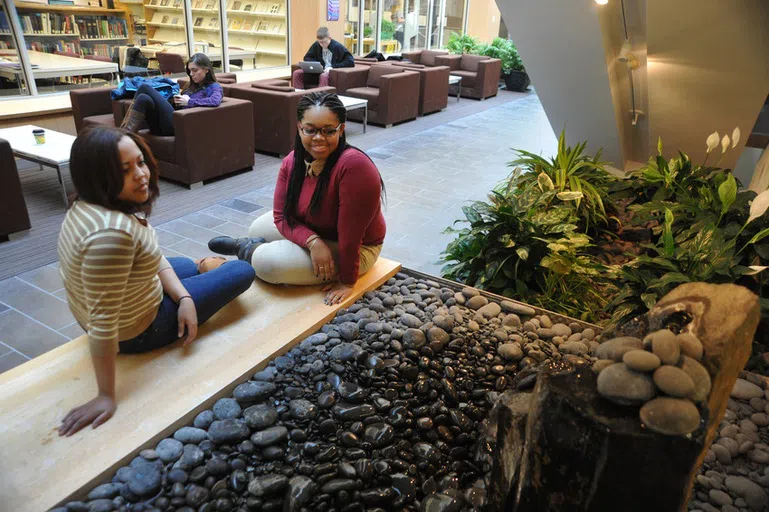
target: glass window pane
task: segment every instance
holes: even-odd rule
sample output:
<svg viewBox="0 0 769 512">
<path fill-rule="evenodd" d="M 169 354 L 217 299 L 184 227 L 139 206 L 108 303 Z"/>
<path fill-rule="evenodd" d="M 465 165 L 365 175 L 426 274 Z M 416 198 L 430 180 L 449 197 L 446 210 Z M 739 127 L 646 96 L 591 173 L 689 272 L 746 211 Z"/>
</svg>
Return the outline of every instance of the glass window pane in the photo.
<svg viewBox="0 0 769 512">
<path fill-rule="evenodd" d="M 182 61 L 186 63 L 186 57 L 189 53 L 186 42 L 186 24 L 183 0 L 144 0 L 144 13 L 147 36 L 147 46 L 141 47 L 141 54 L 150 59 L 149 68 L 176 75 L 179 64 L 178 60 L 161 58 L 163 65 L 161 69 L 161 62 L 156 56 L 160 51 L 182 55 Z M 211 8 L 215 8 L 215 0 L 206 0 Z M 131 66 L 139 63 L 121 62 L 121 65 Z"/>
<path fill-rule="evenodd" d="M 440 39 L 440 18 L 441 0 L 428 0 L 431 4 L 432 10 L 428 10 L 430 17 L 431 15 L 430 34 L 430 48 L 437 49 L 442 47 Z"/>
<path fill-rule="evenodd" d="M 231 71 L 235 72 L 242 69 L 252 69 L 287 65 L 287 15 L 286 0 L 222 0 L 227 2 L 229 60 Z"/>
<path fill-rule="evenodd" d="M 363 14 L 364 18 L 363 33 L 363 49 L 362 54 L 365 55 L 375 49 L 376 39 L 377 13 L 376 0 L 363 0 Z M 382 51 L 380 49 L 376 51 Z"/>
<path fill-rule="evenodd" d="M 359 4 L 359 0 L 348 0 L 346 15 L 344 43 L 345 47 L 354 55 L 359 55 L 358 48 L 358 40 Z"/>
<path fill-rule="evenodd" d="M 403 50 L 408 51 L 412 51 L 426 48 L 427 16 L 429 0 L 404 0 L 403 44 Z"/>
<path fill-rule="evenodd" d="M 403 41 L 403 27 L 402 0 L 383 0 L 383 7 L 381 25 L 381 52 L 386 56 L 401 53 Z"/>
<path fill-rule="evenodd" d="M 77 0 L 80 5 L 64 4 L 35 4 L 15 1 L 19 19 L 39 93 L 63 91 L 81 87 L 112 84 L 116 76 L 117 66 L 112 60 L 116 48 L 129 42 L 132 28 L 129 23 L 129 13 L 124 6 L 115 0 Z"/>
<path fill-rule="evenodd" d="M 445 10 L 443 36 L 442 46 L 446 45 L 452 32 L 455 32 L 459 34 L 463 34 L 465 9 L 465 0 L 447 0 Z"/>
<path fill-rule="evenodd" d="M 218 2 L 210 0 L 191 0 L 190 4 L 192 12 L 193 32 L 193 47 L 190 53 L 203 53 L 209 56 L 216 72 L 223 70 L 221 44 L 221 33 Z"/>
<path fill-rule="evenodd" d="M 16 96 L 28 93 L 26 86 L 23 79 L 15 43 L 11 31 L 10 21 L 2 4 L 0 2 L 0 97 L 12 96 Z"/>
</svg>

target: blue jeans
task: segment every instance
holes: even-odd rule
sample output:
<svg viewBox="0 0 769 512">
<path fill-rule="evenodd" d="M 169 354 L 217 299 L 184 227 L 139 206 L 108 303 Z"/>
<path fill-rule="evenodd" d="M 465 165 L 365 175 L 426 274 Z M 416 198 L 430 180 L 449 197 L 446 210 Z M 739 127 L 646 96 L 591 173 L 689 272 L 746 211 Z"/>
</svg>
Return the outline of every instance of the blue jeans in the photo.
<svg viewBox="0 0 769 512">
<path fill-rule="evenodd" d="M 237 260 L 227 262 L 218 268 L 199 275 L 196 264 L 191 259 L 182 257 L 172 257 L 167 259 L 195 304 L 199 325 L 204 323 L 219 310 L 249 288 L 255 278 L 254 270 L 248 262 Z M 150 351 L 170 344 L 178 340 L 178 305 L 165 293 L 156 317 L 147 329 L 136 337 L 119 343 L 119 353 L 138 353 Z"/>
<path fill-rule="evenodd" d="M 141 84 L 137 90 L 134 96 L 133 108 L 138 112 L 144 113 L 146 122 L 152 134 L 164 136 L 170 136 L 174 135 L 173 117 L 174 109 L 173 105 L 152 87 L 147 84 Z"/>
</svg>

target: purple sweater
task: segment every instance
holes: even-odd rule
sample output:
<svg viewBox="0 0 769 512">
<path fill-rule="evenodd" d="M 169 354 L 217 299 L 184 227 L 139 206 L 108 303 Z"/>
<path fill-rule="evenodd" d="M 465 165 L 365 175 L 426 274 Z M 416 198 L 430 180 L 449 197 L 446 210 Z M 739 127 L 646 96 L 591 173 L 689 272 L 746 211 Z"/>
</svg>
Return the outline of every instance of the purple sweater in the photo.
<svg viewBox="0 0 769 512">
<path fill-rule="evenodd" d="M 202 89 L 195 92 L 189 92 L 188 88 L 184 93 L 188 94 L 190 99 L 186 108 L 199 107 L 216 107 L 221 104 L 223 96 L 223 91 L 221 85 L 215 82 Z"/>
</svg>

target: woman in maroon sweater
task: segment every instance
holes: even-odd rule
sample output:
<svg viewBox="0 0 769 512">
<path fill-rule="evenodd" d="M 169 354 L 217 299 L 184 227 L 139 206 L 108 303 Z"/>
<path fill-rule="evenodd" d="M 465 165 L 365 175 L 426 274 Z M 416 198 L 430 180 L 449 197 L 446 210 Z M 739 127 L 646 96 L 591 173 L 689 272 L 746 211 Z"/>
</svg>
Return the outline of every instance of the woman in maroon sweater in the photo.
<svg viewBox="0 0 769 512">
<path fill-rule="evenodd" d="M 308 285 L 325 283 L 326 304 L 336 304 L 348 298 L 357 279 L 372 267 L 380 253 L 386 232 L 385 221 L 381 211 L 381 198 L 384 186 L 379 171 L 367 155 L 346 143 L 345 131 L 346 111 L 336 94 L 312 93 L 301 98 L 297 107 L 298 131 L 294 151 L 284 159 L 279 173 L 274 196 L 274 210 L 256 219 L 249 230 L 249 238 L 216 237 L 209 242 L 210 249 L 221 254 L 233 254 L 252 263 L 258 277 L 270 283 Z"/>
</svg>

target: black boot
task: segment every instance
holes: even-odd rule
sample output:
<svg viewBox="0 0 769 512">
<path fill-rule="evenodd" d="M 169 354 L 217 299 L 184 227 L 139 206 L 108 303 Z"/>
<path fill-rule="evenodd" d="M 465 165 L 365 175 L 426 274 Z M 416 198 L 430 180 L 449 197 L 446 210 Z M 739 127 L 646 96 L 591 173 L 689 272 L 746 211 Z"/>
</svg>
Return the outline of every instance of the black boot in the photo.
<svg viewBox="0 0 769 512">
<path fill-rule="evenodd" d="M 246 261 L 250 263 L 254 250 L 260 245 L 266 242 L 264 238 L 258 237 L 260 238 L 247 238 L 245 243 L 238 244 L 238 251 L 237 253 L 238 259 Z"/>
<path fill-rule="evenodd" d="M 212 239 L 207 243 L 210 250 L 216 253 L 226 255 L 239 255 L 241 249 L 249 244 L 259 244 L 265 241 L 263 238 L 253 238 L 245 237 L 235 238 L 227 236 L 220 236 Z"/>
<path fill-rule="evenodd" d="M 230 236 L 218 236 L 208 241 L 208 248 L 218 254 L 225 254 L 229 256 L 236 256 L 242 260 L 246 259 L 246 256 L 250 256 L 258 245 L 264 243 L 264 238 L 250 238 L 246 236 L 239 238 L 234 238 Z M 250 251 L 247 255 L 246 252 L 250 247 Z"/>
</svg>

